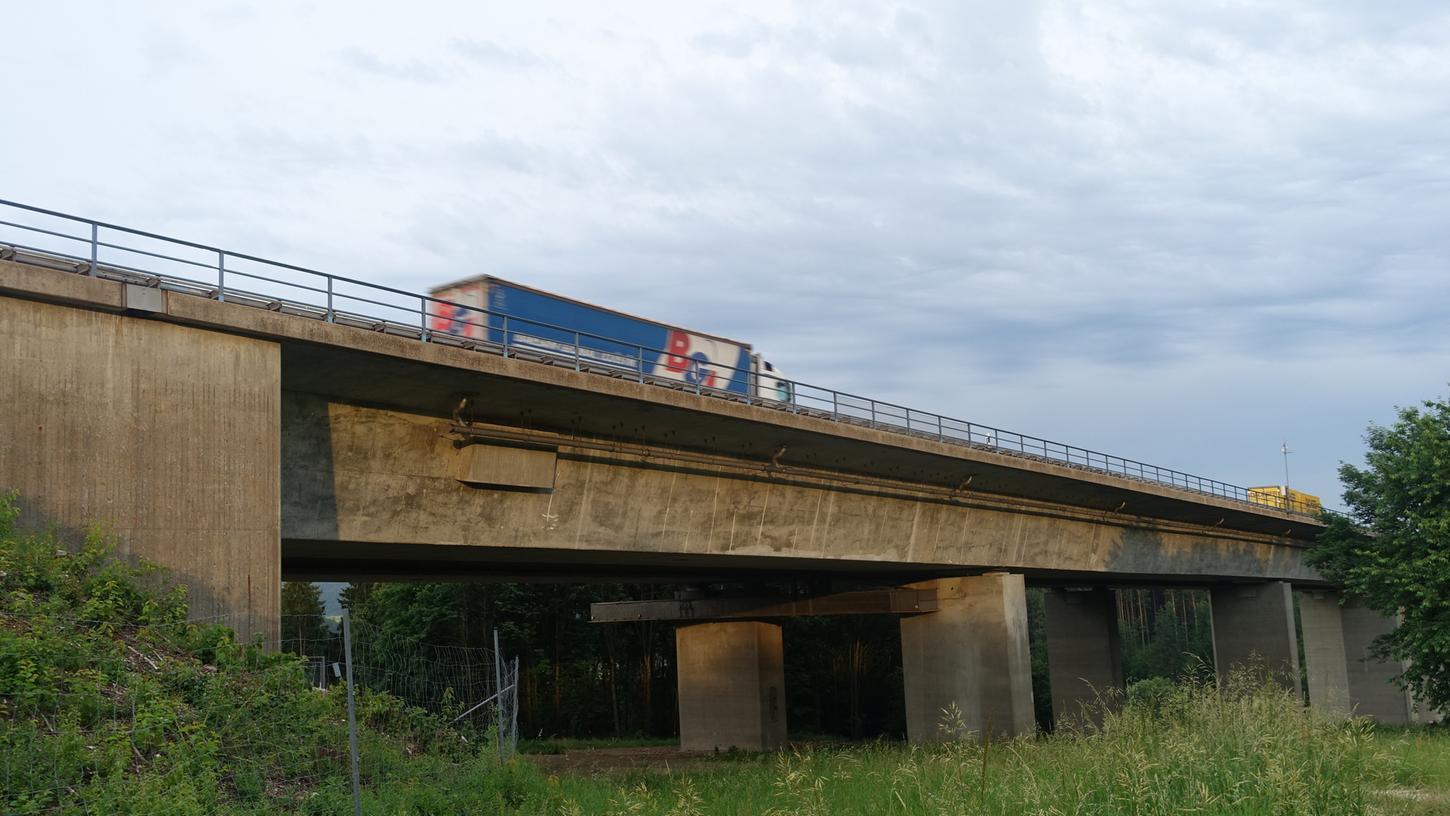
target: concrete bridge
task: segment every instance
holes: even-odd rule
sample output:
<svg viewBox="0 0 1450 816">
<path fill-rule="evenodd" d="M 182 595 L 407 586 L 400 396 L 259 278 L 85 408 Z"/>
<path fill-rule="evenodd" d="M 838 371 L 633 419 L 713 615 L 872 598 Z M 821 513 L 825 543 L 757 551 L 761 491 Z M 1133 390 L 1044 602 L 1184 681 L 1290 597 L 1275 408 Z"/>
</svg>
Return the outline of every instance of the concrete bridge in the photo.
<svg viewBox="0 0 1450 816">
<path fill-rule="evenodd" d="M 1025 597 L 1028 582 L 1047 587 L 1049 659 L 1055 713 L 1070 717 L 1097 689 L 1122 685 L 1113 588 L 1138 584 L 1209 588 L 1218 666 L 1260 658 L 1297 688 L 1301 629 L 1312 702 L 1400 723 L 1412 716 L 1406 697 L 1386 682 L 1398 669 L 1366 659 L 1368 641 L 1393 623 L 1353 605 L 1340 607 L 1336 593 L 1303 560 L 1321 524 L 1313 517 L 1255 503 L 1217 483 L 1154 479 L 1145 469 L 1020 452 L 961 438 L 905 426 L 792 405 L 747 403 L 499 349 L 469 347 L 395 320 L 370 320 L 334 307 L 331 277 L 325 313 L 283 297 L 199 284 L 97 260 L 95 230 L 90 256 L 9 244 L 0 261 L 0 380 L 7 384 L 0 419 L 0 489 L 19 489 L 28 525 L 108 524 L 126 551 L 166 565 L 190 587 L 196 612 L 244 615 L 243 633 L 276 631 L 281 578 L 624 580 L 743 586 L 750 591 L 596 610 L 599 619 L 677 619 L 682 742 L 688 747 L 774 748 L 785 738 L 781 629 L 769 621 L 783 614 L 885 611 L 900 614 L 909 730 L 913 740 L 933 739 L 943 707 L 956 703 L 969 728 L 1018 733 L 1033 729 Z M 788 597 L 761 593 L 782 583 L 809 589 Z M 1303 627 L 1295 625 L 1294 591 L 1298 589 Z"/>
</svg>

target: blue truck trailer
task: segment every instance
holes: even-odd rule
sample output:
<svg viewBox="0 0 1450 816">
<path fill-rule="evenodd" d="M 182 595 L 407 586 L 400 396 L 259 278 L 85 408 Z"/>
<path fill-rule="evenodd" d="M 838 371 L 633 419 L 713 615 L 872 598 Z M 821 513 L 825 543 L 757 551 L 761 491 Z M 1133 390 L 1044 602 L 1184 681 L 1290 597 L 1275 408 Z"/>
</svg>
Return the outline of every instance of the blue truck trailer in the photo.
<svg viewBox="0 0 1450 816">
<path fill-rule="evenodd" d="M 576 356 L 586 364 L 621 369 L 650 379 L 679 381 L 687 385 L 784 402 L 793 402 L 792 386 L 771 363 L 765 360 L 747 344 L 626 314 L 489 276 L 480 276 L 431 290 L 430 330 L 573 360 Z"/>
</svg>

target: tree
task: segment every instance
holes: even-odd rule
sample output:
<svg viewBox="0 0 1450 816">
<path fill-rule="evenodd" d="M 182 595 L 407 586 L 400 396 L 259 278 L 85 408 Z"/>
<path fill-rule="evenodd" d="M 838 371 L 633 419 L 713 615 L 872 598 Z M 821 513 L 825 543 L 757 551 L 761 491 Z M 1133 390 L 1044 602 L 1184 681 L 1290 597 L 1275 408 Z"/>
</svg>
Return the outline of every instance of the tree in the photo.
<svg viewBox="0 0 1450 816">
<path fill-rule="evenodd" d="M 1432 707 L 1450 706 L 1450 402 L 1426 401 L 1421 408 L 1400 408 L 1397 421 L 1389 427 L 1370 426 L 1365 436 L 1368 450 L 1364 468 L 1342 463 L 1339 472 L 1352 518 L 1331 517 L 1310 559 L 1323 575 L 1381 614 L 1402 616 L 1400 626 L 1375 644 L 1379 657 L 1410 661 L 1401 681 Z"/>
<path fill-rule="evenodd" d="M 331 638 L 331 633 L 324 620 L 324 607 L 318 585 L 307 582 L 283 582 L 280 602 L 282 621 L 282 635 L 285 640 L 295 641 L 298 645 L 323 641 Z"/>
</svg>

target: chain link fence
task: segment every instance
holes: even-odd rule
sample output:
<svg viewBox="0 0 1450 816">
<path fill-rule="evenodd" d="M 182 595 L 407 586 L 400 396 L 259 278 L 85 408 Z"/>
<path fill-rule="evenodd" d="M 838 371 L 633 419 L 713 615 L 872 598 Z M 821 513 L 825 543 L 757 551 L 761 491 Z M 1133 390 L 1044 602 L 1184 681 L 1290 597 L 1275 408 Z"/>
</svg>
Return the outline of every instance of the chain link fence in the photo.
<svg viewBox="0 0 1450 816">
<path fill-rule="evenodd" d="M 71 618 L 21 610 L 0 615 L 0 814 L 137 813 L 155 816 L 206 811 L 175 791 L 188 785 L 224 793 L 229 802 L 294 802 L 298 811 L 312 796 L 344 796 L 341 780 L 350 777 L 351 812 L 361 812 L 362 793 L 396 783 L 407 775 L 406 761 L 416 753 L 431 752 L 457 760 L 507 761 L 517 752 L 518 662 L 493 649 L 419 643 L 374 626 L 315 615 L 283 616 L 277 637 L 236 644 L 228 618 L 115 624 L 104 615 Z M 152 805 L 136 801 L 137 790 L 154 784 L 159 792 Z"/>
</svg>

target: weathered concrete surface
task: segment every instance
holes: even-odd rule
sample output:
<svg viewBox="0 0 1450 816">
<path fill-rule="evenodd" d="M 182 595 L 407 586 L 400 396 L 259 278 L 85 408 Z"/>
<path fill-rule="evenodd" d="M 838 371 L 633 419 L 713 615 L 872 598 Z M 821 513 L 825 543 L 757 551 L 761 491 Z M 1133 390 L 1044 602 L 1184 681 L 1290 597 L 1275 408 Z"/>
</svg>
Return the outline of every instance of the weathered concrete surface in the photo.
<svg viewBox="0 0 1450 816">
<path fill-rule="evenodd" d="M 1114 693 L 1123 691 L 1124 685 L 1116 593 L 1108 588 L 1096 588 L 1086 591 L 1051 589 L 1044 593 L 1050 692 L 1054 723 L 1060 725 L 1076 722 L 1097 722 L 1101 720 L 1102 706 L 1115 700 Z"/>
<path fill-rule="evenodd" d="M 786 725 L 782 627 L 764 622 L 745 621 L 696 624 L 676 628 L 680 744 L 683 750 L 727 750 L 732 747 L 753 751 L 775 750 L 785 745 Z"/>
<path fill-rule="evenodd" d="M 279 533 L 280 351 L 276 343 L 107 313 L 0 297 L 0 490 L 19 489 L 24 510 L 20 523 L 33 528 L 55 526 L 72 538 L 86 525 L 102 524 L 115 533 L 122 553 L 142 556 L 166 566 L 191 589 L 192 615 L 224 614 L 245 637 L 254 631 L 275 636 L 279 601 L 280 561 Z M 78 289 L 105 294 L 115 289 L 83 278 Z"/>
<path fill-rule="evenodd" d="M 528 552 L 547 553 L 551 564 L 598 563 L 590 554 L 618 553 L 632 562 L 675 566 L 683 562 L 807 568 L 813 563 L 861 569 L 915 567 L 924 574 L 983 569 L 1169 578 L 1180 581 L 1267 577 L 1315 581 L 1319 577 L 1302 562 L 1303 549 L 1267 536 L 1118 516 L 1019 499 L 925 491 L 907 482 L 875 480 L 867 484 L 827 472 L 775 470 L 729 458 L 677 462 L 667 449 L 649 448 L 644 455 L 585 446 L 579 437 L 555 437 L 558 452 L 553 491 L 513 491 L 475 488 L 458 482 L 457 459 L 469 452 L 454 449 L 449 421 L 413 414 L 337 403 L 315 396 L 285 391 L 283 398 L 283 548 L 288 561 L 366 559 L 373 544 L 381 561 L 407 560 L 407 551 L 385 545 L 442 545 L 452 551 L 442 556 L 415 551 L 420 564 L 432 556 L 454 559 L 447 571 L 466 570 L 470 558 L 493 569 L 499 560 L 520 559 Z"/>
<path fill-rule="evenodd" d="M 975 577 L 939 580 L 917 585 L 938 590 L 939 612 L 901 619 L 906 720 L 911 742 L 933 742 L 951 734 L 959 726 L 976 735 L 986 732 L 1007 735 L 1030 734 L 1035 730 L 1024 576 L 1004 573 L 991 573 Z M 954 722 L 947 712 L 955 707 L 961 722 Z"/>
<path fill-rule="evenodd" d="M 1344 651 L 1347 660 L 1349 702 L 1355 714 L 1369 717 L 1380 723 L 1391 725 L 1404 725 L 1416 721 L 1414 701 L 1411 694 L 1394 683 L 1394 678 L 1404 671 L 1404 665 L 1396 661 L 1380 660 L 1373 655 L 1373 643 L 1376 638 L 1395 629 L 1397 621 L 1365 606 L 1350 598 L 1341 608 Z"/>
<path fill-rule="evenodd" d="M 1211 587 L 1210 594 L 1215 666 L 1221 680 L 1227 680 L 1234 669 L 1245 668 L 1267 671 L 1272 678 L 1297 694 L 1301 694 L 1297 636 L 1291 584 L 1275 581 L 1261 584 L 1218 585 Z"/>
<path fill-rule="evenodd" d="M 1309 703 L 1325 714 L 1348 716 L 1352 708 L 1349 691 L 1348 664 L 1346 658 L 1344 633 L 1339 594 L 1331 591 L 1311 591 L 1297 594 L 1298 599 Z"/>
</svg>

